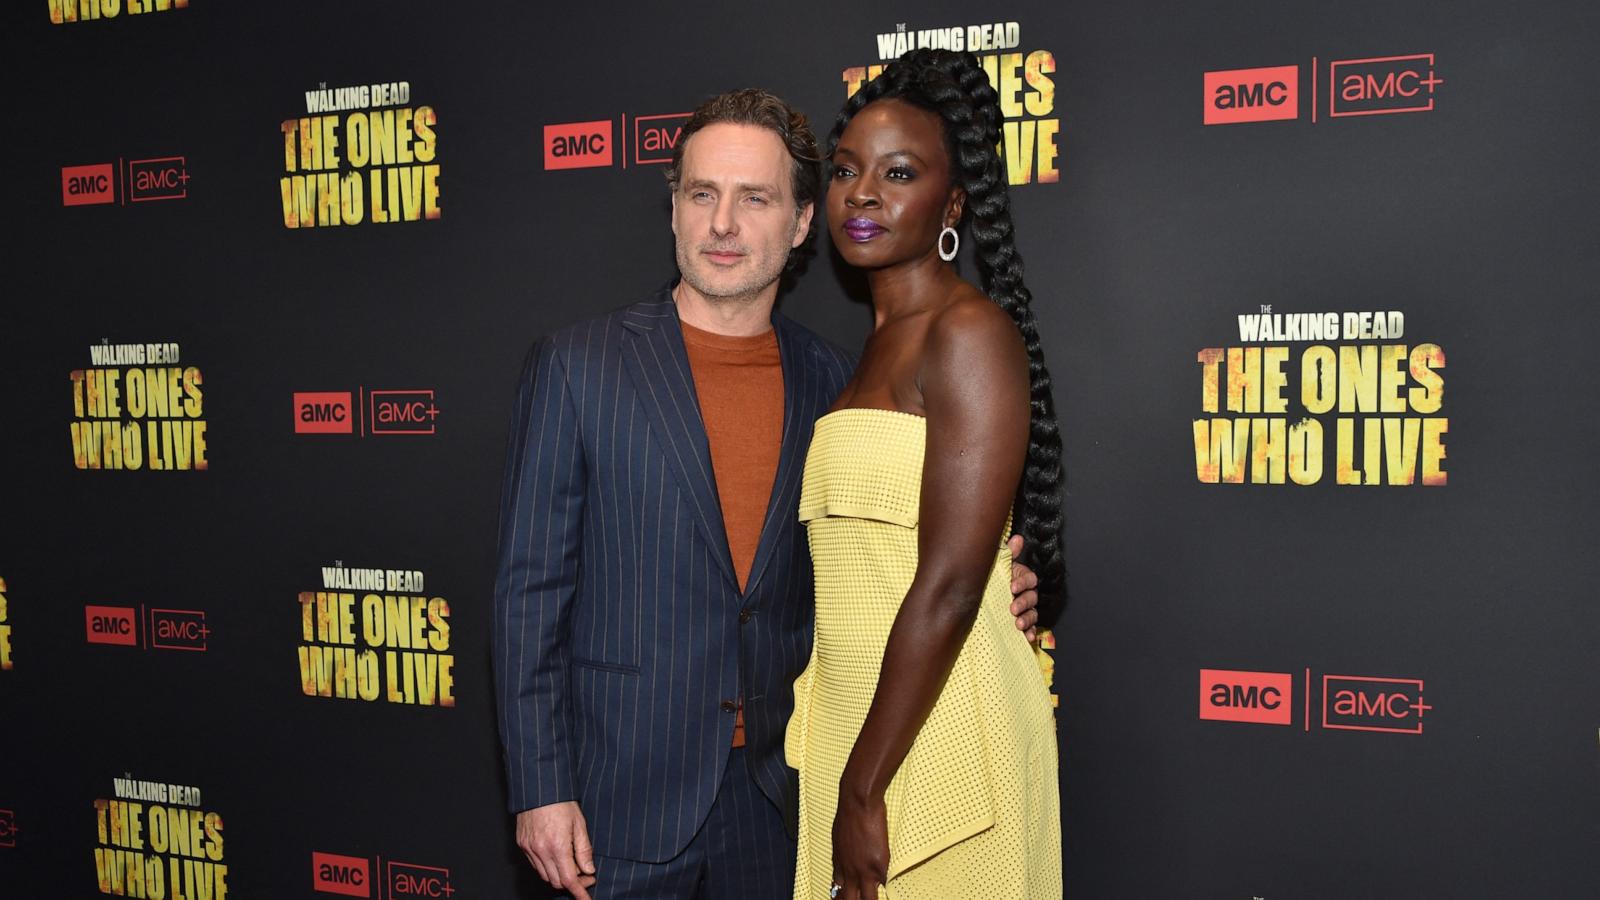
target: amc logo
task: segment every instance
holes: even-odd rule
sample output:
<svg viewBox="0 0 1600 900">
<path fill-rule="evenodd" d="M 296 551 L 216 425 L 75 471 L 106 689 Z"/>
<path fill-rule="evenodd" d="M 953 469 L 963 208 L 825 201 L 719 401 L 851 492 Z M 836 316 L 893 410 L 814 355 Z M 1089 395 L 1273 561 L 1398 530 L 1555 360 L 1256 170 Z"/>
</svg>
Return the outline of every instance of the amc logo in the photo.
<svg viewBox="0 0 1600 900">
<path fill-rule="evenodd" d="M 136 627 L 135 610 L 132 608 L 101 606 L 85 606 L 86 624 L 86 638 L 89 643 L 137 646 L 138 642 Z"/>
<path fill-rule="evenodd" d="M 312 851 L 313 887 L 315 891 L 355 897 L 367 898 L 371 896 L 368 862 L 365 858 L 360 858 Z"/>
<path fill-rule="evenodd" d="M 187 184 L 189 180 L 184 156 L 128 161 L 128 197 L 131 202 L 180 199 L 187 198 Z"/>
<path fill-rule="evenodd" d="M 151 608 L 148 636 L 151 648 L 199 651 L 205 651 L 210 630 L 206 623 L 206 617 L 204 611 L 164 609 Z"/>
<path fill-rule="evenodd" d="M 355 428 L 351 392 L 298 392 L 294 393 L 295 433 L 334 433 L 351 434 Z"/>
<path fill-rule="evenodd" d="M 544 167 L 547 171 L 592 167 L 608 167 L 613 165 L 612 124 L 609 120 L 547 125 L 543 128 Z"/>
<path fill-rule="evenodd" d="M 211 631 L 206 623 L 206 615 L 204 611 L 150 608 L 144 637 L 150 649 L 205 651 Z M 145 608 L 114 607 L 90 605 L 85 607 L 86 625 L 86 638 L 89 643 L 134 646 L 140 645 L 137 621 L 144 617 Z"/>
<path fill-rule="evenodd" d="M 684 126 L 690 118 L 690 113 L 643 116 L 635 118 L 634 137 L 635 154 L 634 159 L 635 164 L 652 164 L 669 163 L 680 140 Z"/>
<path fill-rule="evenodd" d="M 61 171 L 63 206 L 71 206 L 115 203 L 114 177 L 115 169 L 112 163 L 82 166 L 63 167 Z"/>
<path fill-rule="evenodd" d="M 1334 729 L 1411 734 L 1421 734 L 1423 729 L 1422 717 L 1433 707 L 1425 702 L 1423 696 L 1424 682 L 1420 679 L 1325 675 L 1323 679 L 1323 728 Z"/>
<path fill-rule="evenodd" d="M 294 397 L 295 432 L 305 434 L 352 434 L 358 430 L 364 438 L 368 432 L 374 435 L 432 435 L 436 433 L 436 421 L 440 414 L 434 390 L 368 390 L 361 390 L 361 406 L 355 405 L 349 391 L 295 392 Z"/>
<path fill-rule="evenodd" d="M 1278 673 L 1201 669 L 1199 687 L 1199 719 L 1261 724 L 1290 725 L 1292 713 L 1293 677 L 1287 673 Z"/>
<path fill-rule="evenodd" d="M 369 396 L 371 407 L 368 423 L 373 434 L 428 435 L 436 433 L 434 423 L 439 414 L 432 390 L 399 391 L 395 390 L 373 390 Z"/>
<path fill-rule="evenodd" d="M 124 202 L 183 199 L 187 197 L 188 175 L 185 156 L 129 160 L 123 175 Z M 63 206 L 117 203 L 116 178 L 121 162 L 62 168 Z"/>
<path fill-rule="evenodd" d="M 1204 72 L 1205 101 L 1203 121 L 1204 125 L 1213 125 L 1260 121 L 1291 120 L 1298 118 L 1298 66 L 1274 67 Z"/>
<path fill-rule="evenodd" d="M 451 884 L 449 869 L 395 862 L 389 862 L 387 866 L 386 880 L 389 888 L 389 900 L 400 898 L 451 898 L 456 891 Z"/>
<path fill-rule="evenodd" d="M 0 809 L 0 847 L 12 848 L 16 847 L 16 835 L 19 830 L 15 822 L 15 815 L 13 811 L 8 809 Z"/>
<path fill-rule="evenodd" d="M 1331 61 L 1329 72 L 1329 113 L 1331 117 L 1374 115 L 1432 111 L 1435 87 L 1445 82 L 1434 75 L 1434 54 L 1413 55 Z"/>
</svg>

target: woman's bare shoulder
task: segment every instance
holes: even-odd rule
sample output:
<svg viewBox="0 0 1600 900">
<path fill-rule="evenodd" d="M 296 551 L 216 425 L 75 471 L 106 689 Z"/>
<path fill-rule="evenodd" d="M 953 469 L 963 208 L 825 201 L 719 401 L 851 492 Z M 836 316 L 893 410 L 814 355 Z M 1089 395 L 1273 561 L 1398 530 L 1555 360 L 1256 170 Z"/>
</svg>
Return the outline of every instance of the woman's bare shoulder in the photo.
<svg viewBox="0 0 1600 900">
<path fill-rule="evenodd" d="M 1025 352 L 1017 327 L 1009 315 L 974 286 L 966 285 L 950 303 L 936 313 L 929 324 L 928 345 L 930 361 L 950 360 L 958 362 L 974 353 L 1006 359 Z"/>
</svg>

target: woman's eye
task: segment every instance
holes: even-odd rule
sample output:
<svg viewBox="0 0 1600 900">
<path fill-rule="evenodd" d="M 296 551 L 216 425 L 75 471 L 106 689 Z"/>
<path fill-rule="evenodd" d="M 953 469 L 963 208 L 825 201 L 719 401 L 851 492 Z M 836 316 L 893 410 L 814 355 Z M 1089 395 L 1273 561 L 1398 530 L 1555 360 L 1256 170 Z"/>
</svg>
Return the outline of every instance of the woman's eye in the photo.
<svg viewBox="0 0 1600 900">
<path fill-rule="evenodd" d="M 843 166 L 835 166 L 833 170 L 833 178 L 838 179 L 853 176 L 854 172 L 847 167 Z"/>
<path fill-rule="evenodd" d="M 892 179 L 906 181 L 912 180 L 916 175 L 909 167 L 901 166 L 896 166 L 888 169 L 887 176 Z"/>
</svg>

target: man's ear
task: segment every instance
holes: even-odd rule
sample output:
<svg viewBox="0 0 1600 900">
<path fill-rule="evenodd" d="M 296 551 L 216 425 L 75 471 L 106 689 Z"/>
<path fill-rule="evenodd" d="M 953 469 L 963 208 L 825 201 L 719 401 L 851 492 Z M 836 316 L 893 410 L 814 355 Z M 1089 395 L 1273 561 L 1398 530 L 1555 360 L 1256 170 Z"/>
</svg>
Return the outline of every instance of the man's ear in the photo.
<svg viewBox="0 0 1600 900">
<path fill-rule="evenodd" d="M 796 229 L 790 247 L 795 248 L 800 246 L 809 234 L 809 228 L 815 212 L 815 201 L 804 204 L 799 209 L 796 219 Z"/>
</svg>

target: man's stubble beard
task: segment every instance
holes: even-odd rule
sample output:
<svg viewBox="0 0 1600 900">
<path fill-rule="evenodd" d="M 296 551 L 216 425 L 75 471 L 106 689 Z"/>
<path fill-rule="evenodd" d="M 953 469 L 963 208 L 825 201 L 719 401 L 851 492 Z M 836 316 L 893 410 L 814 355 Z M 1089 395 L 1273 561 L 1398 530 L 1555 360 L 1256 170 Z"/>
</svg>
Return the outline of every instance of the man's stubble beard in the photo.
<svg viewBox="0 0 1600 900">
<path fill-rule="evenodd" d="M 681 238 L 675 242 L 678 267 L 682 279 L 713 305 L 749 304 L 754 302 L 762 292 L 779 280 L 785 270 L 789 254 L 788 248 L 774 260 L 759 258 L 749 252 L 752 248 L 742 245 L 725 246 L 718 249 L 732 249 L 747 253 L 746 261 L 755 265 L 744 278 L 729 285 L 717 285 L 700 276 L 704 269 L 698 268 L 695 263 L 709 268 L 713 265 L 699 257 L 699 253 L 718 246 L 714 244 L 689 245 Z"/>
</svg>

